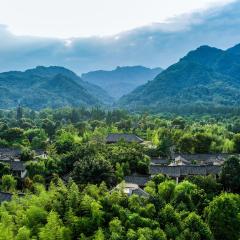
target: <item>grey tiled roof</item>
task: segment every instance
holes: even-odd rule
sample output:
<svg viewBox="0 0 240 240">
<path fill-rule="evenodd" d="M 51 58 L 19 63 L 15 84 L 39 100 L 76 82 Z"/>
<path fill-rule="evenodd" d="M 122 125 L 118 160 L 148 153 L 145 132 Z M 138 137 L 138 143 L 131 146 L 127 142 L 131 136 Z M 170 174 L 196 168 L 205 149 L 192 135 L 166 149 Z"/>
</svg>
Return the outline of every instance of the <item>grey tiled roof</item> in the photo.
<svg viewBox="0 0 240 240">
<path fill-rule="evenodd" d="M 132 183 L 136 184 L 140 186 L 145 186 L 148 181 L 150 180 L 150 176 L 146 175 L 131 175 L 129 176 L 125 176 L 124 180 L 125 180 L 126 183 Z"/>
<path fill-rule="evenodd" d="M 169 164 L 169 160 L 165 158 L 164 159 L 162 158 L 152 158 L 151 161 L 151 163 L 156 164 L 160 164 L 165 165 Z"/>
<path fill-rule="evenodd" d="M 217 160 L 224 160 L 228 159 L 231 155 L 232 154 L 217 153 L 214 153 L 210 154 L 175 154 L 174 158 L 180 156 L 185 159 L 189 161 L 193 161 L 196 160 L 198 162 L 213 162 Z"/>
<path fill-rule="evenodd" d="M 10 164 L 10 169 L 13 171 L 25 171 L 26 170 L 25 163 L 21 161 L 11 161 Z"/>
<path fill-rule="evenodd" d="M 9 201 L 11 200 L 12 196 L 12 194 L 11 193 L 1 192 L 0 193 L 0 202 Z"/>
<path fill-rule="evenodd" d="M 4 202 L 5 201 L 10 201 L 12 198 L 13 194 L 12 193 L 4 192 L 0 191 L 0 203 Z M 20 193 L 16 194 L 20 197 L 22 197 L 26 195 L 23 193 Z"/>
<path fill-rule="evenodd" d="M 150 165 L 150 173 L 151 175 L 155 175 L 161 173 L 169 176 L 176 177 L 191 175 L 202 175 L 215 174 L 219 174 L 221 170 L 221 167 L 219 166 L 198 165 L 194 165 L 176 166 L 168 166 L 154 165 Z"/>
<path fill-rule="evenodd" d="M 21 151 L 19 149 L 11 148 L 0 148 L 0 162 L 1 160 L 4 161 L 8 161 L 12 159 L 18 159 L 20 157 Z"/>
<path fill-rule="evenodd" d="M 124 141 L 129 142 L 135 142 L 139 143 L 144 142 L 142 141 L 144 140 L 139 137 L 133 134 L 128 134 L 118 133 L 114 134 L 116 133 L 112 134 L 109 134 L 106 139 L 106 142 L 109 143 L 116 143 L 121 140 L 123 139 Z"/>
<path fill-rule="evenodd" d="M 149 194 L 140 188 L 136 189 L 135 188 L 132 192 L 132 194 L 135 194 L 139 196 L 145 197 L 149 197 Z"/>
</svg>

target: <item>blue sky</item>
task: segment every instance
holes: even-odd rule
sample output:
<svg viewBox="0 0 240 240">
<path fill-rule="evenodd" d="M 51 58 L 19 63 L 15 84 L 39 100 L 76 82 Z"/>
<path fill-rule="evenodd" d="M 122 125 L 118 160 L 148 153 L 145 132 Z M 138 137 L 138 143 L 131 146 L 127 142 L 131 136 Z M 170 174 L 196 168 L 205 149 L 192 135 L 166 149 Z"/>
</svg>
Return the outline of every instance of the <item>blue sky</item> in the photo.
<svg viewBox="0 0 240 240">
<path fill-rule="evenodd" d="M 144 65 L 150 67 L 166 67 L 175 62 L 190 50 L 206 44 L 225 49 L 240 42 L 240 1 L 208 0 L 197 1 L 189 0 L 163 0 L 68 0 L 35 1 L 29 0 L 0 0 L 0 37 L 1 41 L 0 48 L 0 71 L 15 70 L 21 70 L 39 65 L 58 65 L 67 67 L 79 73 L 99 69 L 111 69 L 117 66 L 130 65 Z"/>
</svg>

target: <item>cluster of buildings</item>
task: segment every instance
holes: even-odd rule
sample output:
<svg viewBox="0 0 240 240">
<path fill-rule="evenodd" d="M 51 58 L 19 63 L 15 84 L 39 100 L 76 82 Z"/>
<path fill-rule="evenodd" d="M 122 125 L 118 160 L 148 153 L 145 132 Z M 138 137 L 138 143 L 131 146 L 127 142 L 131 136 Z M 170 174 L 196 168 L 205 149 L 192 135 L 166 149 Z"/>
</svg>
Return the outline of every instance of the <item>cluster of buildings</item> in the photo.
<svg viewBox="0 0 240 240">
<path fill-rule="evenodd" d="M 27 175 L 26 163 L 23 161 L 21 161 L 21 152 L 19 149 L 11 148 L 0 148 L 0 163 L 2 163 L 8 165 L 11 173 L 14 176 L 21 179 L 24 179 Z M 0 191 L 0 203 L 4 201 L 9 201 L 12 197 L 13 194 L 5 192 Z M 45 150 L 42 150 L 38 149 L 40 150 L 35 150 L 36 156 L 35 154 L 35 158 L 39 158 L 40 157 L 45 158 L 47 157 L 46 152 L 43 151 Z M 19 196 L 20 196 L 24 195 L 21 193 L 16 194 Z"/>
<path fill-rule="evenodd" d="M 152 157 L 148 175 L 143 175 L 135 174 L 125 177 L 124 184 L 120 184 L 115 187 L 112 191 L 122 188 L 124 192 L 128 195 L 137 194 L 145 197 L 149 195 L 141 189 L 146 185 L 146 184 L 152 177 L 159 174 L 163 174 L 171 178 L 176 179 L 177 184 L 181 180 L 188 176 L 194 176 L 199 175 L 203 176 L 212 175 L 217 177 L 221 171 L 221 166 L 224 162 L 229 156 L 228 154 L 175 154 L 170 158 L 153 158 Z M 27 173 L 25 162 L 21 161 L 20 158 L 21 153 L 19 149 L 5 148 L 0 148 L 0 162 L 8 164 L 13 175 L 17 177 L 22 179 L 26 177 Z M 116 143 L 122 140 L 129 143 L 135 142 L 140 144 L 144 144 L 144 140 L 137 136 L 133 134 L 109 134 L 106 139 L 106 143 L 109 144 Z M 8 200 L 11 198 L 11 194 L 9 193 L 0 192 L 0 202 L 4 200 Z M 40 157 L 45 158 L 47 157 L 46 153 L 42 150 L 36 150 L 36 158 Z"/>
<path fill-rule="evenodd" d="M 148 194 L 138 190 L 144 187 L 147 182 L 156 175 L 161 174 L 165 175 L 176 180 L 177 184 L 181 180 L 188 176 L 195 176 L 199 175 L 203 176 L 212 175 L 218 177 L 221 171 L 221 167 L 224 162 L 231 155 L 227 154 L 175 154 L 170 158 L 153 158 L 152 157 L 148 175 L 142 175 L 134 174 L 130 176 L 126 176 L 124 180 L 125 180 L 124 191 L 129 195 L 134 193 L 138 193 L 138 195 L 146 196 Z M 135 135 L 131 134 L 110 134 L 107 138 L 107 143 L 116 143 L 122 139 L 127 142 L 136 142 L 140 144 L 145 143 L 142 139 Z M 119 186 L 116 187 L 119 188 Z"/>
</svg>

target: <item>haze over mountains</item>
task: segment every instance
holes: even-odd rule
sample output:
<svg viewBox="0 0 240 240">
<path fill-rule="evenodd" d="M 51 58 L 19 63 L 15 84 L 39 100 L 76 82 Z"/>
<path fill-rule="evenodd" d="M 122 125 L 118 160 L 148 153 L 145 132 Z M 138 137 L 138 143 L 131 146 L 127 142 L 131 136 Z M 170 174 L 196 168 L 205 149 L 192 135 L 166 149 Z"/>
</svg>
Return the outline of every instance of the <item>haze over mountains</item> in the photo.
<svg viewBox="0 0 240 240">
<path fill-rule="evenodd" d="M 129 66 L 140 65 L 150 67 L 160 66 L 165 68 L 176 62 L 181 57 L 191 50 L 205 44 L 225 49 L 238 43 L 240 38 L 240 1 L 236 1 L 223 7 L 215 7 L 207 11 L 177 17 L 170 19 L 164 23 L 156 23 L 112 36 L 102 37 L 95 36 L 93 37 L 64 39 L 50 38 L 44 38 L 25 36 L 16 36 L 8 31 L 7 26 L 0 26 L 0 37 L 1 41 L 0 50 L 0 71 L 21 70 L 31 68 L 40 65 L 51 66 L 49 65 L 62 66 L 71 69 L 78 74 L 98 69 L 112 69 L 118 66 Z"/>
<path fill-rule="evenodd" d="M 240 58 L 239 51 L 240 45 L 238 45 L 225 51 L 215 48 L 207 46 L 202 46 L 195 50 L 190 52 L 177 63 L 171 66 L 161 73 L 152 81 L 135 89 L 132 93 L 122 97 L 119 102 L 122 107 L 126 106 L 130 109 L 154 109 L 157 111 L 185 111 L 193 111 L 197 109 L 220 108 L 225 107 L 234 108 L 239 108 L 240 100 Z"/>
<path fill-rule="evenodd" d="M 129 93 L 139 86 L 146 83 L 147 81 L 151 80 L 163 70 L 160 68 L 156 68 L 152 69 L 141 66 L 127 66 L 125 67 L 118 67 L 111 71 L 107 71 L 101 70 L 89 72 L 81 75 L 82 79 L 88 82 L 99 86 L 108 92 L 109 95 L 116 99 L 117 99 L 126 94 Z"/>
<path fill-rule="evenodd" d="M 44 67 L 40 66 L 23 72 L 15 71 L 0 73 L 0 108 L 9 108 L 16 107 L 18 100 L 24 106 L 35 109 L 50 107 L 56 108 L 66 106 L 100 106 L 109 107 L 116 106 L 132 110 L 152 110 L 158 112 L 164 111 L 171 112 L 190 112 L 229 108 L 239 109 L 240 103 L 240 44 L 225 51 L 217 48 L 206 46 L 202 46 L 190 52 L 176 63 L 165 70 L 158 69 L 151 69 L 140 66 L 130 67 L 118 67 L 112 71 L 96 71 L 81 75 L 83 79 L 71 71 L 63 67 Z M 136 85 L 138 87 L 129 93 Z M 115 100 L 120 96 L 120 100 Z"/>
</svg>

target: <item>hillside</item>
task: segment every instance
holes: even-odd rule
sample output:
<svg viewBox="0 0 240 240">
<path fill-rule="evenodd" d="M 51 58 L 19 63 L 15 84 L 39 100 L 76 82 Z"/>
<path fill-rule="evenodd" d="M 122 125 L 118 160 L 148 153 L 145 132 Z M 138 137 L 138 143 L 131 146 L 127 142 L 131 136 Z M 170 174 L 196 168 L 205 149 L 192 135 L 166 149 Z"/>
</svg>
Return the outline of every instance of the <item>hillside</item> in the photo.
<svg viewBox="0 0 240 240">
<path fill-rule="evenodd" d="M 35 75 L 41 76 L 45 78 L 52 78 L 57 75 L 60 74 L 65 76 L 73 80 L 88 91 L 91 95 L 95 96 L 101 102 L 105 104 L 111 104 L 113 100 L 113 98 L 109 96 L 109 94 L 104 90 L 100 87 L 94 84 L 88 83 L 90 82 L 85 81 L 72 71 L 63 67 L 55 66 L 48 67 L 40 66 L 39 66 L 34 69 L 27 70 L 26 73 L 29 73 Z"/>
<path fill-rule="evenodd" d="M 16 106 L 19 100 L 23 106 L 38 109 L 49 107 L 76 106 L 82 105 L 89 106 L 108 103 L 112 101 L 112 99 L 106 92 L 99 87 L 84 81 L 74 73 L 66 68 L 58 67 L 37 67 L 37 68 L 28 70 L 24 72 L 15 71 L 0 73 L 0 108 L 11 108 Z"/>
<path fill-rule="evenodd" d="M 152 109 L 156 111 L 178 111 L 183 112 L 198 111 L 202 109 L 206 110 L 226 107 L 233 108 L 238 108 L 240 103 L 240 80 L 239 76 L 240 68 L 240 55 L 230 53 L 230 51 L 225 51 L 207 46 L 203 46 L 193 51 L 192 51 L 184 57 L 177 63 L 171 66 L 160 74 L 153 80 L 139 87 L 129 94 L 121 98 L 119 102 L 119 106 L 127 106 L 131 109 Z"/>
<path fill-rule="evenodd" d="M 111 71 L 106 71 L 102 70 L 89 72 L 81 75 L 82 79 L 86 81 L 99 86 L 108 92 L 109 95 L 117 99 L 125 94 L 129 93 L 137 87 L 143 84 L 152 79 L 159 74 L 163 70 L 160 68 L 156 68 L 152 69 L 141 66 L 130 66 L 126 67 L 118 67 Z"/>
</svg>

